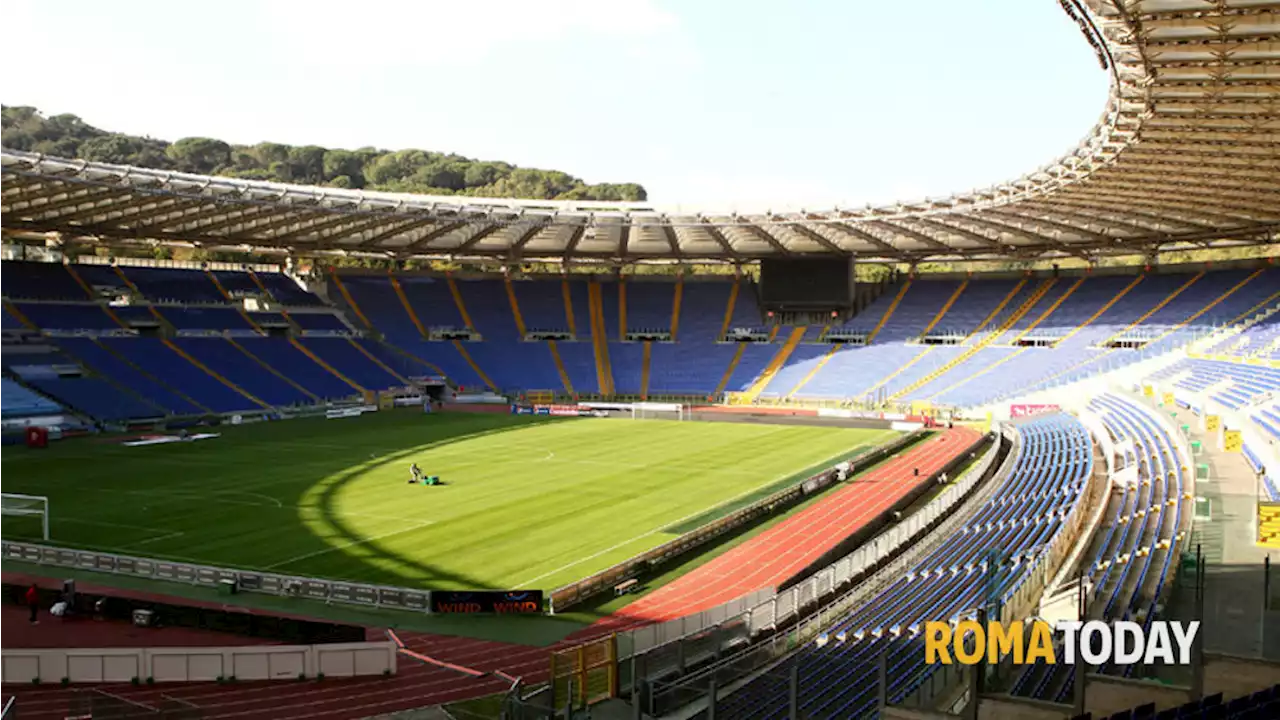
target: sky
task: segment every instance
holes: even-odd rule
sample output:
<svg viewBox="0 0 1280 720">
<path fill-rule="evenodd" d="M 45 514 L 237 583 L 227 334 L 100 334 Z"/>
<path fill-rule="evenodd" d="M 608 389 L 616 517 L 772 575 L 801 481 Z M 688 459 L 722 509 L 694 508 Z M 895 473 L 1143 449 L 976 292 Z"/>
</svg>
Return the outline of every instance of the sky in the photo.
<svg viewBox="0 0 1280 720">
<path fill-rule="evenodd" d="M 1056 0 L 532 0 L 221 0 L 207 3 L 166 0 L 6 0 L 0 7 L 7 59 L 0 74 L 0 103 L 35 106 L 47 114 L 70 112 L 103 129 L 166 139 L 205 135 L 244 145 L 265 141 L 338 147 L 418 148 L 568 172 L 589 182 L 640 182 L 654 204 L 728 211 L 819 209 L 939 197 L 1016 178 L 1072 150 L 1096 123 L 1105 105 L 1109 78 Z"/>
</svg>

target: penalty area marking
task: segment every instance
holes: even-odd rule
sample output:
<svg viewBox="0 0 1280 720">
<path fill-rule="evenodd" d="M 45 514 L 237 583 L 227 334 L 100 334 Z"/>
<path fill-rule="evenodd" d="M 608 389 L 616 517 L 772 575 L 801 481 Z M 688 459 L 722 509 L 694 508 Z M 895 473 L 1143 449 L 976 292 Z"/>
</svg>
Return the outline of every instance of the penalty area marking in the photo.
<svg viewBox="0 0 1280 720">
<path fill-rule="evenodd" d="M 291 558 L 266 566 L 263 570 L 271 570 L 322 555 L 341 550 L 362 545 L 413 531 L 435 524 L 435 521 L 422 521 L 411 527 L 374 536 L 351 541 L 343 544 L 325 548 Z"/>
</svg>

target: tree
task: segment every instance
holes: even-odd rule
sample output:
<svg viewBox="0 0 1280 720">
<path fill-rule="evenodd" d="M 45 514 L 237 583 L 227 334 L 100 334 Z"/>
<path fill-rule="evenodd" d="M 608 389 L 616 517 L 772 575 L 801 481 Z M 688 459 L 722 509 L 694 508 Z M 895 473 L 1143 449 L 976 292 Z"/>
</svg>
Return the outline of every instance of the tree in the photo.
<svg viewBox="0 0 1280 720">
<path fill-rule="evenodd" d="M 234 146 L 214 138 L 188 137 L 171 144 L 162 140 L 107 132 L 84 122 L 78 116 L 67 114 L 45 117 L 31 106 L 1 106 L 4 147 L 93 161 L 265 181 L 301 183 L 420 194 L 582 200 L 646 200 L 644 188 L 636 184 L 610 184 L 592 185 L 561 171 L 520 168 L 504 162 L 474 160 L 457 154 L 411 149 L 389 151 L 368 147 L 351 150 L 263 142 L 250 146 Z"/>
<path fill-rule="evenodd" d="M 211 174 L 216 170 L 223 169 L 230 165 L 232 149 L 230 145 L 220 140 L 198 137 L 190 137 L 178 140 L 167 148 L 166 154 L 174 163 L 175 168 L 181 171 L 202 174 Z"/>
</svg>

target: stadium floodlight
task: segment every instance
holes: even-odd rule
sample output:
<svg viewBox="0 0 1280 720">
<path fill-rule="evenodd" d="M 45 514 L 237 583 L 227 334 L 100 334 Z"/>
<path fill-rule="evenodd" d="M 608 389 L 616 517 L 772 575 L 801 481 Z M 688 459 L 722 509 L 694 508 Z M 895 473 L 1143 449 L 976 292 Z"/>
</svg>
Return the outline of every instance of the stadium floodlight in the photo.
<svg viewBox="0 0 1280 720">
<path fill-rule="evenodd" d="M 12 493 L 0 493 L 0 515 L 4 516 L 25 517 L 40 517 L 43 541 L 48 541 L 50 537 L 49 504 L 48 498 L 44 496 L 36 496 Z"/>
<path fill-rule="evenodd" d="M 655 419 L 677 421 L 683 421 L 689 418 L 689 406 L 677 403 L 640 402 L 631 404 L 631 419 L 636 420 L 648 420 Z"/>
</svg>

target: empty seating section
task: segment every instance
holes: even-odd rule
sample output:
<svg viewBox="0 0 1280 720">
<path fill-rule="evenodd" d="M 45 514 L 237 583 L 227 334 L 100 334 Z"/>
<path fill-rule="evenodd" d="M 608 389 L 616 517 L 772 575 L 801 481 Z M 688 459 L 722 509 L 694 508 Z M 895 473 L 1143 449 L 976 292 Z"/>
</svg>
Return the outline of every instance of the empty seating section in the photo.
<svg viewBox="0 0 1280 720">
<path fill-rule="evenodd" d="M 1113 714 L 1108 718 L 1098 718 L 1098 720 L 1270 720 L 1280 716 L 1280 683 L 1268 688 L 1224 702 L 1223 693 L 1216 693 L 1180 706 L 1156 713 L 1153 703 Z"/>
<path fill-rule="evenodd" d="M 211 271 L 217 282 L 231 297 L 250 295 L 261 295 L 261 289 L 248 272 L 235 271 L 215 270 Z"/>
<path fill-rule="evenodd" d="M 861 397 L 878 381 L 905 367 L 923 354 L 937 352 L 936 348 L 895 343 L 866 346 L 850 345 L 836 352 L 827 363 L 809 382 L 797 396 L 803 397 Z"/>
<path fill-rule="evenodd" d="M 38 327 L 51 330 L 113 330 L 121 328 L 100 306 L 91 304 L 66 304 L 16 303 L 17 308 L 33 323 Z"/>
<path fill-rule="evenodd" d="M 161 307 L 157 311 L 178 330 L 241 330 L 248 331 L 252 329 L 242 314 L 230 308 L 189 307 L 191 308 Z"/>
<path fill-rule="evenodd" d="M 237 392 L 196 366 L 186 361 L 157 338 L 102 338 L 102 344 L 148 374 L 181 389 L 189 397 L 214 412 L 222 413 L 261 410 L 262 408 L 247 397 Z"/>
<path fill-rule="evenodd" d="M 762 393 L 762 397 L 782 397 L 788 394 L 817 367 L 822 357 L 826 355 L 830 346 L 813 344 L 803 344 L 797 346 L 789 357 L 786 364 L 770 381 Z"/>
<path fill-rule="evenodd" d="M 289 379 L 317 397 L 328 399 L 344 398 L 356 394 L 357 390 L 327 369 L 318 364 L 286 338 L 270 337 L 266 338 L 248 338 L 237 341 L 243 348 L 260 360 L 283 373 L 287 371 Z"/>
<path fill-rule="evenodd" d="M 988 585 L 1004 600 L 1028 579 L 1030 561 L 1061 532 L 1062 521 L 1077 505 L 1092 469 L 1092 449 L 1086 429 L 1075 419 L 1064 415 L 1041 416 L 1018 427 L 1021 443 L 1011 459 L 1012 471 L 988 501 L 976 511 L 951 542 L 943 543 L 880 592 L 844 617 L 826 635 L 826 644 L 810 643 L 786 663 L 798 665 L 800 712 L 806 718 L 857 718 L 874 709 L 877 695 L 877 657 L 887 654 L 890 702 L 899 702 L 926 681 L 931 670 L 924 665 L 923 623 L 931 619 L 968 617 L 981 604 Z M 776 684 L 782 673 L 775 671 L 748 684 L 722 701 L 715 715 L 736 718 L 780 718 L 788 716 L 788 692 Z M 994 556 L 1000 564 L 991 581 L 987 581 L 987 561 Z M 1022 502 L 1007 502 L 1008 497 L 1024 498 Z"/>
<path fill-rule="evenodd" d="M 261 272 L 255 274 L 262 285 L 276 301 L 287 306 L 315 306 L 325 304 L 318 296 L 302 288 L 291 278 L 285 274 L 273 272 Z"/>
<path fill-rule="evenodd" d="M 120 270 L 145 298 L 154 302 L 211 303 L 225 303 L 225 298 L 207 274 L 199 271 L 184 269 L 136 267 L 127 267 L 122 266 Z"/>
<path fill-rule="evenodd" d="M 1205 353 L 1213 355 L 1229 355 L 1248 358 L 1257 358 L 1273 360 L 1280 359 L 1280 312 L 1272 314 L 1234 336 L 1228 338 L 1207 349 Z"/>
<path fill-rule="evenodd" d="M 676 343 L 653 343 L 651 349 L 650 392 L 660 391 L 673 394 L 709 394 L 720 382 L 738 348 L 735 344 L 701 342 L 690 340 Z M 766 356 L 754 373 L 759 373 L 768 361 Z M 765 345 L 760 347 L 776 350 L 776 346 Z M 744 381 L 749 384 L 754 375 Z M 615 376 L 617 364 L 615 359 Z"/>
<path fill-rule="evenodd" d="M 0 277 L 5 297 L 13 299 L 68 300 L 87 300 L 88 296 L 85 290 L 66 269 L 62 263 L 53 263 L 18 261 L 6 261 L 0 264 Z"/>
<path fill-rule="evenodd" d="M 0 314 L 0 330 L 18 330 L 26 328 L 21 319 L 7 308 Z"/>
<path fill-rule="evenodd" d="M 72 409 L 104 421 L 162 417 L 165 413 L 161 408 L 137 398 L 104 379 L 95 377 L 57 377 L 53 378 L 35 378 L 28 380 L 29 384 L 41 392 L 58 399 Z"/>
<path fill-rule="evenodd" d="M 0 378 L 0 410 L 5 418 L 18 418 L 54 414 L 62 412 L 61 406 L 54 402 L 20 385 L 16 382 L 7 378 Z"/>
<path fill-rule="evenodd" d="M 933 334 L 949 333 L 964 336 L 977 331 L 985 319 L 995 311 L 1018 284 L 1018 280 L 993 280 L 982 282 L 970 282 L 963 293 L 934 328 Z M 1017 307 L 1012 300 L 1004 308 Z M 918 287 L 927 283 L 917 283 Z M 933 318 L 926 318 L 926 323 Z"/>
<path fill-rule="evenodd" d="M 1117 475 L 1126 481 L 1114 488 L 1102 524 L 1092 541 L 1084 571 L 1093 590 L 1089 600 L 1089 619 L 1110 621 L 1135 620 L 1149 628 L 1168 582 L 1171 565 L 1179 550 L 1178 535 L 1191 520 L 1184 496 L 1183 479 L 1190 476 L 1174 443 L 1163 426 L 1127 399 L 1108 394 L 1090 401 L 1089 410 L 1097 414 L 1120 452 L 1117 462 Z M 1066 666 L 1051 667 L 1041 663 L 1025 671 L 1012 688 L 1013 693 L 1059 702 L 1069 702 L 1073 682 L 1071 670 Z M 1133 666 L 1119 669 L 1110 666 L 1096 670 L 1131 675 Z"/>
<path fill-rule="evenodd" d="M 1042 315 L 1047 320 L 1051 309 L 1057 304 L 1062 307 L 1074 293 L 1072 287 L 1080 289 L 1077 285 L 1078 278 L 1059 278 L 1045 293 L 1037 303 L 1011 325 L 1006 336 L 999 340 L 1006 342 L 1011 341 L 1019 334 L 1029 329 Z"/>
<path fill-rule="evenodd" d="M 196 404 L 184 396 L 185 390 L 174 387 L 159 377 L 148 374 L 95 339 L 89 338 L 64 338 L 59 340 L 60 346 L 70 354 L 80 360 L 84 367 L 99 374 L 110 377 L 118 384 L 171 414 L 180 415 L 191 415 L 208 412 L 208 408 Z"/>
<path fill-rule="evenodd" d="M 628 279 L 625 284 L 627 319 L 628 332 L 647 331 L 665 331 L 670 330 L 674 299 L 674 285 L 669 282 L 648 281 Z M 695 308 L 690 305 L 689 293 L 694 283 L 685 282 L 682 293 L 680 328 L 682 336 L 687 332 L 696 333 L 699 338 L 707 334 L 713 338 L 718 332 L 727 299 L 727 293 L 718 311 L 706 307 L 707 317 L 699 317 L 704 308 Z M 705 327 L 708 319 L 712 320 L 714 327 Z"/>
<path fill-rule="evenodd" d="M 527 328 L 531 331 L 568 332 L 570 328 L 565 310 L 561 280 L 522 280 L 512 280 L 514 292 Z"/>
<path fill-rule="evenodd" d="M 439 328 L 465 329 L 466 325 L 454 299 L 445 278 L 440 278 L 410 275 L 400 275 L 398 279 L 404 293 L 415 313 L 426 329 Z M 378 278 L 387 286 L 393 300 L 397 300 L 387 278 Z"/>
<path fill-rule="evenodd" d="M 1171 380 L 1174 387 L 1194 394 L 1206 394 L 1208 398 L 1232 409 L 1240 409 L 1260 401 L 1280 390 L 1280 369 L 1205 359 L 1187 359 L 1178 362 L 1153 375 L 1153 380 Z"/>
<path fill-rule="evenodd" d="M 916 280 L 910 287 L 900 303 L 874 340 L 878 342 L 904 341 L 918 337 L 933 320 L 960 284 L 960 281 L 940 281 Z M 884 302 L 891 302 L 894 296 L 887 293 L 877 299 L 877 303 Z M 949 314 L 956 312 L 964 301 L 963 296 L 960 301 L 953 305 Z M 976 287 L 971 283 L 970 288 Z"/>
<path fill-rule="evenodd" d="M 337 316 L 331 313 L 296 312 L 290 315 L 294 323 L 303 331 L 350 332 L 350 328 Z"/>
</svg>

